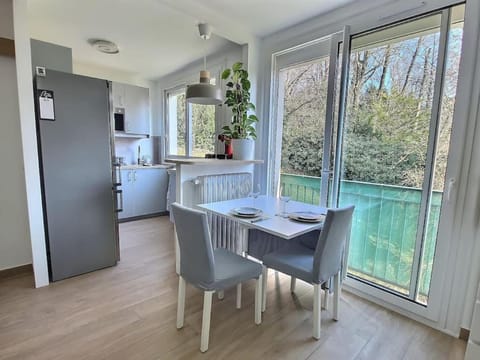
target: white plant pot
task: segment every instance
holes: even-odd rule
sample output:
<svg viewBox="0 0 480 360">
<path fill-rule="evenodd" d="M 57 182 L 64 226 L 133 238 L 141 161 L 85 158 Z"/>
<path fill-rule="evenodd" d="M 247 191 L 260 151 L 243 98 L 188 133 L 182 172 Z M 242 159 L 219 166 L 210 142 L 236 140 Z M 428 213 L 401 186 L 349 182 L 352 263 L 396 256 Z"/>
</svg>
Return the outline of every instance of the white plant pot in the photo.
<svg viewBox="0 0 480 360">
<path fill-rule="evenodd" d="M 238 160 L 253 160 L 254 158 L 254 148 L 255 144 L 254 140 L 250 139 L 232 139 L 233 151 L 233 159 Z"/>
</svg>

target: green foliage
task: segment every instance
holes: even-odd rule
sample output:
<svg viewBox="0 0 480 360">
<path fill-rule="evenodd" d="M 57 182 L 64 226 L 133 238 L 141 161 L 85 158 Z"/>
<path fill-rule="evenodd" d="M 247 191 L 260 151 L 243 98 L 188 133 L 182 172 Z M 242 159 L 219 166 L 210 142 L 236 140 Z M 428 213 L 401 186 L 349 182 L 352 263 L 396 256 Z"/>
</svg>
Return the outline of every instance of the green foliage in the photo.
<svg viewBox="0 0 480 360">
<path fill-rule="evenodd" d="M 208 105 L 192 104 L 192 133 L 193 137 L 192 152 L 192 156 L 199 156 L 203 157 L 206 153 L 214 153 L 215 119 L 215 105 Z"/>
<path fill-rule="evenodd" d="M 232 118 L 231 125 L 222 127 L 222 134 L 233 139 L 249 139 L 247 138 L 257 139 L 256 130 L 254 125 L 259 119 L 253 114 L 247 113 L 255 110 L 254 104 L 250 102 L 250 92 L 251 84 L 248 78 L 248 72 L 244 69 L 242 62 L 238 62 L 233 65 L 231 69 L 227 69 L 222 72 L 222 80 L 229 80 L 226 84 L 227 89 L 226 91 L 224 104 L 231 108 L 232 112 Z"/>
</svg>

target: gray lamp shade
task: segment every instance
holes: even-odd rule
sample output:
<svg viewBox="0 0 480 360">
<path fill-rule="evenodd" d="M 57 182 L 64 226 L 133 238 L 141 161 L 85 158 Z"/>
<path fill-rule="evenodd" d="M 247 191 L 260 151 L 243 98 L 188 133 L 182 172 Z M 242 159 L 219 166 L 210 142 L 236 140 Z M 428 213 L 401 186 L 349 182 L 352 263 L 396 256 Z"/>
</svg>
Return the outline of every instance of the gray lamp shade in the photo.
<svg viewBox="0 0 480 360">
<path fill-rule="evenodd" d="M 190 103 L 206 105 L 218 105 L 222 103 L 222 97 L 220 89 L 215 86 L 210 84 L 210 72 L 206 70 L 202 70 L 200 73 L 200 80 L 198 84 L 187 86 L 186 93 L 186 101 Z"/>
<path fill-rule="evenodd" d="M 188 86 L 186 90 L 186 101 L 190 103 L 206 105 L 218 105 L 222 103 L 222 96 L 220 88 L 210 84 L 199 83 L 192 85 Z"/>
</svg>

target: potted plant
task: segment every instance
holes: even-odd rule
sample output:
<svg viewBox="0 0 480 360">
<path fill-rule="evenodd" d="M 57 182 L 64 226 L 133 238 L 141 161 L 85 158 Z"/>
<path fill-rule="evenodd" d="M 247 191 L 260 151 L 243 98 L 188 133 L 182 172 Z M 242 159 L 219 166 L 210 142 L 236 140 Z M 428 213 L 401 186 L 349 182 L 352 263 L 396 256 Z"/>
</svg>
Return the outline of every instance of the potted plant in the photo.
<svg viewBox="0 0 480 360">
<path fill-rule="evenodd" d="M 244 69 L 242 62 L 237 62 L 229 69 L 224 70 L 222 74 L 222 79 L 227 80 L 226 87 L 225 101 L 224 104 L 231 108 L 232 114 L 231 124 L 222 128 L 222 135 L 226 138 L 231 139 L 231 143 L 233 148 L 233 159 L 253 159 L 254 153 L 254 141 L 256 138 L 256 130 L 254 125 L 259 119 L 252 113 L 255 109 L 254 104 L 250 102 L 250 90 L 251 84 L 248 78 L 248 72 Z"/>
</svg>

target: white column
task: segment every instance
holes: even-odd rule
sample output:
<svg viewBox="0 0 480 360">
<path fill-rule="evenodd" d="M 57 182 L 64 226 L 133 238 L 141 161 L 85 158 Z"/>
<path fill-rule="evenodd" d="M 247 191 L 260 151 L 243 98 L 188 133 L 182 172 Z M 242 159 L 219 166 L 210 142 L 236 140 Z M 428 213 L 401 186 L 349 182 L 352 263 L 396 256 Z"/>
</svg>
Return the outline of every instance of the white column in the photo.
<svg viewBox="0 0 480 360">
<path fill-rule="evenodd" d="M 25 174 L 29 227 L 29 234 L 31 242 L 33 267 L 36 287 L 41 287 L 49 284 L 43 216 L 43 208 L 41 196 L 39 164 L 38 158 L 36 128 L 32 84 L 32 68 L 31 59 L 30 36 L 28 27 L 27 0 L 14 0 L 13 7 L 15 46 L 17 78 L 20 120 L 23 150 L 23 158 Z"/>
</svg>

